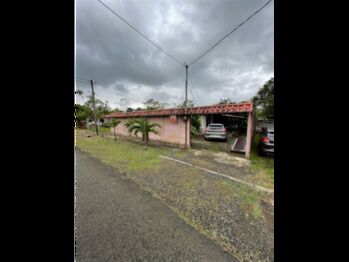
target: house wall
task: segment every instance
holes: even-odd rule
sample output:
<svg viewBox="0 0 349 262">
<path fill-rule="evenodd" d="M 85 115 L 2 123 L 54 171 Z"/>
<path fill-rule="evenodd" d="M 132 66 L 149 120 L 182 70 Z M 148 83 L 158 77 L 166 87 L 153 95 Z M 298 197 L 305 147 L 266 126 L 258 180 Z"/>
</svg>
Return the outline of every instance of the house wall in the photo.
<svg viewBox="0 0 349 262">
<path fill-rule="evenodd" d="M 207 116 L 205 115 L 201 115 L 199 116 L 200 126 L 200 132 L 203 133 L 204 133 L 204 131 L 207 126 Z"/>
<path fill-rule="evenodd" d="M 186 147 L 186 138 L 187 140 L 187 144 L 190 145 L 190 120 L 187 121 L 187 136 L 185 136 L 185 122 L 182 116 L 177 116 L 176 123 L 172 123 L 170 120 L 170 117 L 164 116 L 166 117 L 152 117 L 146 118 L 152 123 L 158 123 L 162 127 L 158 127 L 157 129 L 159 133 L 158 134 L 150 133 L 148 138 L 151 140 L 163 142 L 177 145 L 181 147 Z M 130 134 L 125 124 L 131 118 L 118 118 L 121 122 L 116 128 L 116 133 L 119 135 L 130 136 Z M 142 136 L 139 132 L 138 137 Z M 111 128 L 111 132 L 113 132 L 113 128 Z M 133 138 L 136 135 L 132 134 Z"/>
</svg>

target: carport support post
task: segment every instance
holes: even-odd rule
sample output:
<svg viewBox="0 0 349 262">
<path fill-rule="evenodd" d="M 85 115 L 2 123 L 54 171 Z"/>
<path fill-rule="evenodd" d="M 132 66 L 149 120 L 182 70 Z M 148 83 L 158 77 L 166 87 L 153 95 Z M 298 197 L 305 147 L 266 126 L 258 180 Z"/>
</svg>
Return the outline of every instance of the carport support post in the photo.
<svg viewBox="0 0 349 262">
<path fill-rule="evenodd" d="M 246 146 L 245 153 L 245 157 L 246 159 L 250 159 L 250 153 L 252 142 L 252 131 L 253 133 L 252 124 L 252 116 L 253 118 L 252 112 L 249 112 L 248 115 L 247 131 Z"/>
</svg>

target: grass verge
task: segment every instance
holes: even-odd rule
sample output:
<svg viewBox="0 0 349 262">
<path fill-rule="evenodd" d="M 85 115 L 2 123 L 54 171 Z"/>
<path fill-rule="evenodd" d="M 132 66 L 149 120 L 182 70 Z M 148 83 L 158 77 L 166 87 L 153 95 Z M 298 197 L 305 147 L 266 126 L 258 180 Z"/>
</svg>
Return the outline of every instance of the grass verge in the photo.
<svg viewBox="0 0 349 262">
<path fill-rule="evenodd" d="M 274 158 L 268 157 L 262 157 L 258 155 L 258 143 L 261 137 L 261 135 L 260 134 L 256 134 L 251 148 L 250 164 L 251 170 L 255 175 L 254 177 L 254 181 L 258 184 L 269 188 L 274 188 Z"/>
</svg>

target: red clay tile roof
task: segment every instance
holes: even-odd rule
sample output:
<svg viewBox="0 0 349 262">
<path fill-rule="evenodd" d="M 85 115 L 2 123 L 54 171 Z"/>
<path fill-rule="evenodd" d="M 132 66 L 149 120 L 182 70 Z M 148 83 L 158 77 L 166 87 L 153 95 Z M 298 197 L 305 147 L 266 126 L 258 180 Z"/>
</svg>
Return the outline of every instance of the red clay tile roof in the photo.
<svg viewBox="0 0 349 262">
<path fill-rule="evenodd" d="M 117 118 L 140 117 L 150 117 L 176 115 L 200 115 L 211 114 L 230 113 L 253 112 L 253 106 L 252 102 L 244 102 L 246 103 L 232 104 L 227 104 L 207 106 L 195 107 L 188 108 L 187 110 L 183 109 L 175 108 L 168 109 L 150 110 L 144 111 L 122 112 L 114 112 L 104 117 L 107 118 Z"/>
</svg>

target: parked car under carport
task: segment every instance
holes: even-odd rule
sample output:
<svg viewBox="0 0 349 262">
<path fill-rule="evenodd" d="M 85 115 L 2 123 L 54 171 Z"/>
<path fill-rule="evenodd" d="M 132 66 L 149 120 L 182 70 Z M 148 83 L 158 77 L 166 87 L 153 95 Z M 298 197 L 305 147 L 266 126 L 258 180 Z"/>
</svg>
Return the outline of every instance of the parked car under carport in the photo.
<svg viewBox="0 0 349 262">
<path fill-rule="evenodd" d="M 261 156 L 274 156 L 274 129 L 262 128 L 262 136 L 259 142 L 258 147 L 258 154 Z"/>
<path fill-rule="evenodd" d="M 225 128 L 223 124 L 219 123 L 212 123 L 208 125 L 204 132 L 204 136 L 205 140 L 217 139 L 220 140 L 226 141 L 227 139 L 227 128 Z"/>
</svg>

